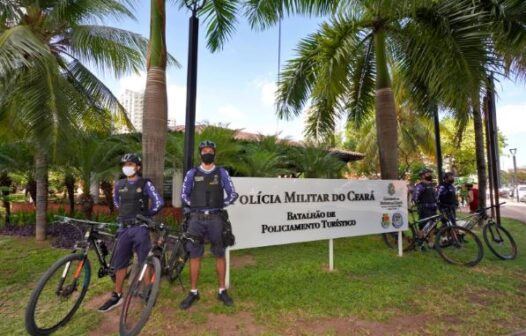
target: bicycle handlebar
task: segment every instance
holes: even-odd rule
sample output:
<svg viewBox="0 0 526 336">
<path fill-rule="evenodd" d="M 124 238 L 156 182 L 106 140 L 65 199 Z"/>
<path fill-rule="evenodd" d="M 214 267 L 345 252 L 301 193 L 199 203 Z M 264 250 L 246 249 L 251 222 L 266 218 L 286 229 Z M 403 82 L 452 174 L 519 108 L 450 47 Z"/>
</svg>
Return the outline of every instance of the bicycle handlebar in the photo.
<svg viewBox="0 0 526 336">
<path fill-rule="evenodd" d="M 149 229 L 157 230 L 161 230 L 166 229 L 165 225 L 162 223 L 157 223 L 151 219 L 143 215 L 139 214 L 137 215 L 136 216 L 136 220 L 140 221 L 146 224 L 147 224 Z"/>
<path fill-rule="evenodd" d="M 490 206 L 480 210 L 475 211 L 478 213 L 482 212 L 484 210 L 488 210 L 492 208 L 494 208 L 498 206 L 506 204 L 506 202 L 502 202 L 496 205 Z"/>
<path fill-rule="evenodd" d="M 75 223 L 75 222 L 89 225 L 94 226 L 102 227 L 113 226 L 118 226 L 118 224 L 116 223 L 111 223 L 99 222 L 90 220 L 80 219 L 65 216 L 61 216 L 55 215 L 54 217 L 64 222 L 65 223 Z"/>
</svg>

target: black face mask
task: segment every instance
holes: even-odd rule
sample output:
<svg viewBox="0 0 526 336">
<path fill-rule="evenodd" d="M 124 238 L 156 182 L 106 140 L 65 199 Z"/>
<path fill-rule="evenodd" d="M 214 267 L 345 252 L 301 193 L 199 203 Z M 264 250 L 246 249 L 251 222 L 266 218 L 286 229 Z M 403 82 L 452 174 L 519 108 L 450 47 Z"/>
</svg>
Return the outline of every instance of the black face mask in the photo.
<svg viewBox="0 0 526 336">
<path fill-rule="evenodd" d="M 210 164 L 214 162 L 215 156 L 216 155 L 212 153 L 209 153 L 205 154 L 201 154 L 201 158 L 202 162 L 206 164 Z"/>
<path fill-rule="evenodd" d="M 433 177 L 432 179 L 432 176 L 426 176 L 425 175 L 424 180 L 428 181 L 432 181 Z"/>
</svg>

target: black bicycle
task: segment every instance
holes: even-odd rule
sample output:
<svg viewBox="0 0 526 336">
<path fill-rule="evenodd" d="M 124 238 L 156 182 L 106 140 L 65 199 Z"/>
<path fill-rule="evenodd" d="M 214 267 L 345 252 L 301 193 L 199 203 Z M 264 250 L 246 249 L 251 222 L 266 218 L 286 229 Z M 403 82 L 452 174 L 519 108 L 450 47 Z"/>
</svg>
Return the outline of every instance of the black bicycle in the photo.
<svg viewBox="0 0 526 336">
<path fill-rule="evenodd" d="M 422 249 L 428 248 L 435 249 L 440 256 L 448 263 L 466 266 L 475 266 L 480 262 L 483 256 L 483 248 L 479 238 L 469 229 L 452 224 L 445 213 L 441 211 L 439 214 L 415 221 L 409 222 L 409 233 L 403 232 L 402 241 L 404 251 L 413 250 L 417 248 Z M 397 248 L 398 244 L 398 232 L 383 234 L 384 242 L 391 248 Z M 419 229 L 422 223 L 426 223 L 421 230 Z"/>
<path fill-rule="evenodd" d="M 182 287 L 180 276 L 189 257 L 189 255 L 185 248 L 185 244 L 189 241 L 193 243 L 196 238 L 189 235 L 188 233 L 182 232 L 171 234 L 169 229 L 164 223 L 157 223 L 138 214 L 137 218 L 145 224 L 152 231 L 158 235 L 158 239 L 150 251 L 145 261 L 140 267 L 137 273 L 133 279 L 129 289 L 125 297 L 120 319 L 120 334 L 125 336 L 138 335 L 148 320 L 159 293 L 161 276 L 165 276 L 172 282 L 179 278 Z"/>
<path fill-rule="evenodd" d="M 497 206 L 495 205 L 477 211 L 471 215 L 459 220 L 458 224 L 472 231 L 479 223 L 483 223 L 482 231 L 484 240 L 491 252 L 497 257 L 502 260 L 512 260 L 516 258 L 518 254 L 517 246 L 510 232 L 501 225 L 503 224 L 498 225 L 496 221 L 485 212 L 485 211 Z M 501 205 L 505 204 L 505 202 L 498 204 Z"/>
<path fill-rule="evenodd" d="M 115 235 L 110 232 L 111 227 L 118 227 L 113 223 L 104 223 L 57 216 L 60 222 L 77 226 L 87 226 L 83 239 L 76 242 L 71 253 L 55 262 L 40 279 L 32 293 L 25 314 L 25 326 L 28 333 L 33 336 L 50 334 L 66 324 L 73 316 L 79 307 L 85 296 L 89 286 L 91 277 L 91 265 L 88 255 L 89 248 L 94 248 L 100 267 L 98 271 L 99 278 L 109 275 L 114 279 L 113 272 L 107 259 L 109 253 L 108 248 L 103 238 L 115 239 Z"/>
</svg>

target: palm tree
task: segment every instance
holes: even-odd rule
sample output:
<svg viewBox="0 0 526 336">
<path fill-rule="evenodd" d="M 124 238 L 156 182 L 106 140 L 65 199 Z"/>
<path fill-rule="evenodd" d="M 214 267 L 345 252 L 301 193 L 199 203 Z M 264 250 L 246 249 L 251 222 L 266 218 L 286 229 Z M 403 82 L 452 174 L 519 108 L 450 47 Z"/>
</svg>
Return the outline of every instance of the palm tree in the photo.
<svg viewBox="0 0 526 336">
<path fill-rule="evenodd" d="M 147 77 L 144 101 L 142 151 L 144 156 L 143 165 L 143 171 L 144 175 L 151 179 L 155 185 L 159 187 L 159 191 L 162 195 L 163 190 L 162 186 L 164 181 L 163 176 L 166 146 L 167 122 L 167 100 L 166 77 L 167 55 L 165 32 L 165 0 L 151 0 L 150 5 L 151 9 L 150 26 L 150 38 L 148 46 L 147 63 Z"/>
<path fill-rule="evenodd" d="M 376 115 L 376 129 L 382 178 L 396 179 L 398 175 L 399 149 L 391 145 L 397 142 L 397 119 L 394 97 L 391 86 L 392 72 L 396 70 L 409 87 L 432 86 L 434 94 L 451 77 L 465 75 L 472 65 L 480 65 L 486 55 L 483 42 L 474 47 L 471 43 L 475 38 L 480 42 L 481 34 L 471 35 L 475 29 L 452 29 L 452 22 L 459 27 L 469 18 L 457 15 L 459 8 L 454 6 L 448 1 L 435 2 L 425 1 L 357 1 L 341 3 L 338 15 L 334 16 L 329 23 L 324 23 L 317 32 L 302 40 L 298 46 L 298 56 L 288 62 L 278 87 L 278 115 L 282 118 L 290 118 L 300 114 L 309 101 L 307 134 L 318 136 L 332 135 L 337 117 L 345 115 L 358 126 L 375 105 Z M 464 52 L 482 51 L 479 55 L 469 54 L 469 63 L 464 64 L 464 69 L 448 78 L 443 67 L 450 66 L 452 70 L 457 70 L 455 66 L 466 59 Z M 452 49 L 450 43 L 464 56 L 451 64 L 445 63 L 440 58 Z M 428 94 L 423 96 L 428 100 L 420 106 L 427 110 L 431 104 Z M 479 84 L 484 74 L 479 73 L 471 82 Z M 433 54 L 438 45 L 444 49 Z M 458 86 L 463 81 L 457 81 L 454 85 Z"/>
<path fill-rule="evenodd" d="M 103 106 L 124 116 L 124 110 L 112 93 L 85 65 L 89 64 L 100 69 L 113 71 L 117 75 L 139 70 L 143 65 L 146 54 L 146 40 L 137 34 L 120 29 L 90 23 L 108 16 L 119 17 L 133 17 L 132 13 L 122 2 L 115 0 L 100 0 L 67 2 L 61 1 L 13 0 L 0 4 L 0 89 L 0 120 L 23 124 L 24 134 L 35 146 L 35 166 L 37 185 L 37 219 L 36 236 L 37 240 L 45 239 L 47 195 L 47 170 L 50 150 L 54 147 L 61 133 L 70 133 L 81 125 L 84 120 L 97 117 Z"/>
<path fill-rule="evenodd" d="M 398 178 L 403 179 L 410 170 L 416 165 L 418 165 L 425 161 L 433 161 L 435 154 L 434 134 L 432 121 L 427 117 L 410 110 L 407 107 L 397 104 L 398 134 L 398 145 L 401 161 L 398 173 Z M 375 123 L 373 116 L 371 115 L 361 123 L 360 127 L 356 128 L 352 125 L 348 125 L 347 134 L 348 141 L 345 147 L 364 154 L 364 159 L 352 164 L 357 170 L 358 175 L 378 175 L 379 171 L 378 158 Z"/>
<path fill-rule="evenodd" d="M 346 162 L 342 161 L 331 154 L 328 148 L 323 148 L 313 145 L 308 145 L 303 148 L 296 148 L 291 151 L 291 158 L 298 173 L 298 177 L 309 178 L 342 178 L 346 166 Z"/>
<path fill-rule="evenodd" d="M 271 136 L 267 136 L 259 134 L 255 140 L 244 142 L 244 148 L 240 161 L 235 168 L 237 173 L 243 176 L 258 177 L 276 177 L 282 175 L 287 175 L 291 173 L 289 167 L 292 163 L 286 154 L 285 144 L 279 140 L 277 135 Z"/>
<path fill-rule="evenodd" d="M 128 151 L 129 146 L 125 138 L 119 135 L 112 136 L 103 132 L 77 132 L 75 140 L 71 139 L 67 152 L 67 159 L 66 166 L 70 167 L 73 174 L 79 177 L 82 184 L 82 194 L 80 197 L 81 208 L 87 218 L 91 218 L 94 204 L 94 200 L 90 192 L 90 183 L 93 178 L 97 179 L 111 175 L 115 175 L 119 165 L 119 160 L 121 155 Z"/>
</svg>

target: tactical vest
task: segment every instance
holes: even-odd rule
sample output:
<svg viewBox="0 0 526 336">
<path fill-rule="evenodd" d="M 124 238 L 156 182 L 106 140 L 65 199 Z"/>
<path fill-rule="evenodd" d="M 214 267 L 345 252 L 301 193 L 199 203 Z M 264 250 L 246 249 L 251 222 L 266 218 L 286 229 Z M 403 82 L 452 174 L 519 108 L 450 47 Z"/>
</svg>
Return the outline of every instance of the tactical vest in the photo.
<svg viewBox="0 0 526 336">
<path fill-rule="evenodd" d="M 195 168 L 196 170 L 193 181 L 193 188 L 191 194 L 191 209 L 219 209 L 224 207 L 224 191 L 221 183 L 220 172 L 219 168 L 216 168 L 212 173 L 208 174 L 203 173 L 200 169 Z"/>
<path fill-rule="evenodd" d="M 441 204 L 446 205 L 456 205 L 457 203 L 455 188 L 452 184 L 447 183 L 443 183 L 441 184 L 446 190 L 446 192 L 442 193 L 439 200 Z"/>
<path fill-rule="evenodd" d="M 135 218 L 137 214 L 147 215 L 148 209 L 148 197 L 145 191 L 145 185 L 150 180 L 146 179 L 140 178 L 132 184 L 126 179 L 122 179 L 118 181 L 119 209 L 119 217 L 126 219 L 130 219 Z"/>
<path fill-rule="evenodd" d="M 417 200 L 418 205 L 419 204 L 425 204 L 427 205 L 432 204 L 436 204 L 435 192 L 435 188 L 430 184 L 422 184 L 424 188 L 424 189 Z"/>
</svg>

